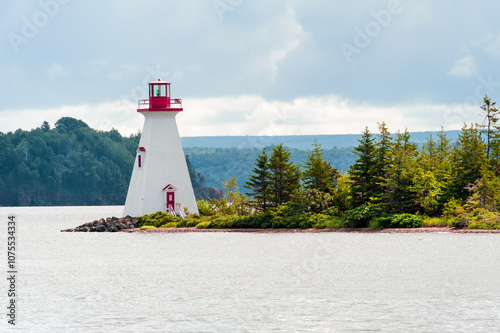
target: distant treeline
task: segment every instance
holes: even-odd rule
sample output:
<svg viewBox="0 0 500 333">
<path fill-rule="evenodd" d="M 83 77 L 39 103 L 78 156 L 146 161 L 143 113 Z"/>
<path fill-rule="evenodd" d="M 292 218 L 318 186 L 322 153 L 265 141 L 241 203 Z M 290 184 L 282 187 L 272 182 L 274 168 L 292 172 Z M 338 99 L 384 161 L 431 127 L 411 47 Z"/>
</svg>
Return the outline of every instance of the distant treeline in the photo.
<svg viewBox="0 0 500 333">
<path fill-rule="evenodd" d="M 55 205 L 117 205 L 124 204 L 135 157 L 140 138 L 140 134 L 124 137 L 115 129 L 108 131 L 96 131 L 80 120 L 64 116 L 56 122 L 53 129 L 46 121 L 38 128 L 29 131 L 19 130 L 7 133 L 0 133 L 0 206 Z M 203 187 L 201 183 L 203 177 L 195 171 L 187 159 L 193 186 L 198 199 L 208 199 L 221 196 L 221 192 Z"/>
<path fill-rule="evenodd" d="M 200 174 L 204 176 L 204 185 L 207 186 L 220 188 L 222 182 L 227 180 L 232 177 L 237 179 L 238 183 L 243 184 L 247 181 L 256 158 L 262 150 L 262 147 L 258 148 L 201 148 L 197 147 L 193 148 L 185 147 L 184 150 L 189 157 L 194 167 Z M 323 154 L 324 159 L 331 163 L 338 170 L 347 172 L 356 159 L 356 155 L 352 151 L 352 147 L 346 148 L 339 148 L 335 147 L 330 149 L 324 149 Z M 300 164 L 307 159 L 309 153 L 313 148 L 314 139 L 310 143 L 310 150 L 293 149 L 289 149 L 292 154 L 291 158 L 294 163 Z M 273 148 L 266 147 L 269 151 Z"/>
</svg>

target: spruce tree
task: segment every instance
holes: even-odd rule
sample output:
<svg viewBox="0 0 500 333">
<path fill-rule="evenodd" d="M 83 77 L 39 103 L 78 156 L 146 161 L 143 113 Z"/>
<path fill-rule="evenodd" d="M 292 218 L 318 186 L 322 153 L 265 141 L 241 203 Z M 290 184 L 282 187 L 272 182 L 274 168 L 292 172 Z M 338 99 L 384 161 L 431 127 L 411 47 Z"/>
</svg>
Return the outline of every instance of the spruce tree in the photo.
<svg viewBox="0 0 500 333">
<path fill-rule="evenodd" d="M 488 96 L 484 96 L 484 104 L 480 107 L 484 112 L 485 118 L 483 124 L 476 124 L 480 129 L 482 127 L 481 134 L 486 134 L 486 156 L 490 163 L 490 168 L 496 176 L 500 176 L 500 126 L 497 124 L 499 119 L 500 112 L 496 106 L 496 102 L 492 102 Z"/>
<path fill-rule="evenodd" d="M 308 159 L 304 163 L 303 181 L 306 189 L 316 190 L 325 193 L 332 194 L 335 189 L 337 179 L 339 175 L 337 169 L 333 168 L 329 162 L 323 159 L 323 150 L 320 144 L 315 140 L 314 145 L 313 143 L 314 148 L 311 153 L 308 153 Z"/>
<path fill-rule="evenodd" d="M 470 184 L 474 184 L 483 175 L 484 171 L 488 169 L 489 165 L 484 144 L 481 139 L 477 128 L 471 124 L 470 126 L 464 125 L 458 139 L 458 144 L 454 149 L 452 155 L 451 168 L 452 172 L 451 176 L 450 187 L 448 188 L 449 196 L 459 199 L 466 199 L 469 195 L 467 188 Z"/>
<path fill-rule="evenodd" d="M 386 190 L 380 198 L 380 202 L 391 213 L 415 213 L 415 194 L 412 190 L 414 183 L 414 176 L 416 169 L 417 146 L 410 142 L 410 134 L 406 128 L 404 133 L 398 132 L 394 143 L 391 148 L 391 159 L 384 169 L 385 177 L 383 181 L 383 188 Z"/>
<path fill-rule="evenodd" d="M 350 168 L 349 175 L 351 187 L 352 203 L 352 207 L 357 207 L 369 202 L 376 185 L 375 182 L 374 167 L 376 150 L 373 137 L 368 128 L 366 127 L 359 142 L 358 146 L 354 147 L 354 153 L 358 156 L 355 163 Z"/>
<path fill-rule="evenodd" d="M 291 160 L 290 162 L 291 152 L 285 148 L 280 143 L 280 145 L 273 147 L 273 151 L 269 159 L 270 180 L 271 198 L 271 202 L 273 206 L 279 206 L 291 200 L 293 194 L 299 189 L 300 171 L 298 166 L 294 165 Z"/>
<path fill-rule="evenodd" d="M 270 206 L 270 199 L 271 193 L 270 182 L 269 159 L 264 146 L 261 154 L 257 157 L 254 168 L 252 169 L 252 173 L 249 177 L 249 179 L 244 187 L 250 190 L 250 194 L 253 198 L 253 202 L 256 208 L 262 211 L 266 211 Z"/>
<path fill-rule="evenodd" d="M 492 143 L 496 138 L 496 133 L 495 129 L 498 129 L 498 126 L 496 124 L 499 119 L 499 110 L 495 106 L 497 102 L 492 102 L 490 98 L 486 95 L 483 100 L 484 104 L 480 107 L 484 112 L 485 118 L 483 124 L 476 124 L 477 128 L 482 128 L 481 134 L 486 133 L 486 156 L 489 160 L 490 156 L 490 150 Z"/>
<path fill-rule="evenodd" d="M 371 196 L 373 200 L 372 201 L 377 203 L 381 201 L 383 197 L 386 193 L 385 185 L 386 173 L 387 167 L 391 160 L 392 139 L 390 134 L 384 121 L 378 124 L 379 130 L 379 134 L 377 134 L 378 140 L 375 144 L 375 156 L 373 166 L 373 174 L 375 185 L 372 192 Z"/>
<path fill-rule="evenodd" d="M 443 189 L 445 188 L 448 177 L 446 171 L 441 168 L 447 158 L 447 154 L 449 151 L 449 140 L 447 140 L 445 135 L 442 131 L 438 136 L 440 141 L 436 142 L 431 135 L 423 146 L 422 150 L 417 159 L 417 163 L 413 177 L 413 184 L 411 187 L 414 197 L 415 203 L 415 209 L 422 213 L 433 216 L 438 214 L 441 209 Z M 443 155 L 443 161 L 439 158 Z"/>
</svg>

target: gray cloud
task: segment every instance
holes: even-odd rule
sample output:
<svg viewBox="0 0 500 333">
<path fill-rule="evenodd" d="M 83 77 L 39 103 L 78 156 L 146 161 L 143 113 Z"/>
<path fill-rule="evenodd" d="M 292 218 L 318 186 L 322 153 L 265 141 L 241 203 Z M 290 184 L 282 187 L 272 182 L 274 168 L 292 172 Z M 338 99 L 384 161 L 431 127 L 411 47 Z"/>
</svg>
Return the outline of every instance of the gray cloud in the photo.
<svg viewBox="0 0 500 333">
<path fill-rule="evenodd" d="M 259 0 L 227 1 L 165 1 L 127 2 L 115 0 L 102 1 L 42 0 L 38 2 L 1 1 L 0 6 L 0 48 L 0 114 L 17 110 L 55 110 L 64 106 L 113 103 L 123 100 L 134 103 L 138 98 L 146 81 L 158 75 L 173 82 L 173 96 L 186 99 L 225 98 L 249 95 L 258 96 L 272 103 L 276 101 L 291 103 L 298 98 L 335 96 L 377 109 L 426 101 L 431 105 L 458 105 L 475 92 L 480 77 L 492 76 L 494 82 L 500 81 L 500 24 L 497 18 L 500 6 L 497 1 L 376 1 L 362 0 L 354 2 L 310 0 L 293 0 L 274 2 Z M 350 45 L 357 50 L 349 62 L 341 45 Z M 488 93 L 494 99 L 500 94 L 494 89 Z M 223 12 L 216 6 L 221 3 L 227 6 Z M 241 113 L 233 119 L 242 119 Z"/>
</svg>

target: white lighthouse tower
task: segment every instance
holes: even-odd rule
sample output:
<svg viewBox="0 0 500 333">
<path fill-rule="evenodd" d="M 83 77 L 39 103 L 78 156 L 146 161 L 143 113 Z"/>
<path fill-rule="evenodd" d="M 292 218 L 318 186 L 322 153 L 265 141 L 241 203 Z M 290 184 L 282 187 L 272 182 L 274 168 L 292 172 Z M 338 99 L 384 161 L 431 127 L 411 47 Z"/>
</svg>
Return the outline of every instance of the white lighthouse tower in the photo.
<svg viewBox="0 0 500 333">
<path fill-rule="evenodd" d="M 145 116 L 145 120 L 126 199 L 123 216 L 129 215 L 135 217 L 160 211 L 164 211 L 180 216 L 184 214 L 183 207 L 187 206 L 191 213 L 198 213 L 196 202 L 182 146 L 178 132 L 175 117 L 179 112 L 183 111 L 181 99 L 172 99 L 170 93 L 170 83 L 160 79 L 149 83 L 149 100 L 139 100 L 137 111 Z"/>
</svg>

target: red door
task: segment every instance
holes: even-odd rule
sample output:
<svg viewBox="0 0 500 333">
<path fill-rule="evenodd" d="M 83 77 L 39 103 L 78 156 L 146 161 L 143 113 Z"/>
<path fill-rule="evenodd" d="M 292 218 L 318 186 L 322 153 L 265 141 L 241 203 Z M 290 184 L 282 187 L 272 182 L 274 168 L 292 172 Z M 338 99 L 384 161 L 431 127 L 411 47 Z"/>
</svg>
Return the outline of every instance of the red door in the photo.
<svg viewBox="0 0 500 333">
<path fill-rule="evenodd" d="M 167 192 L 166 197 L 167 195 L 166 203 L 167 209 L 170 208 L 173 210 L 174 210 L 175 206 L 175 199 L 174 192 Z"/>
</svg>

